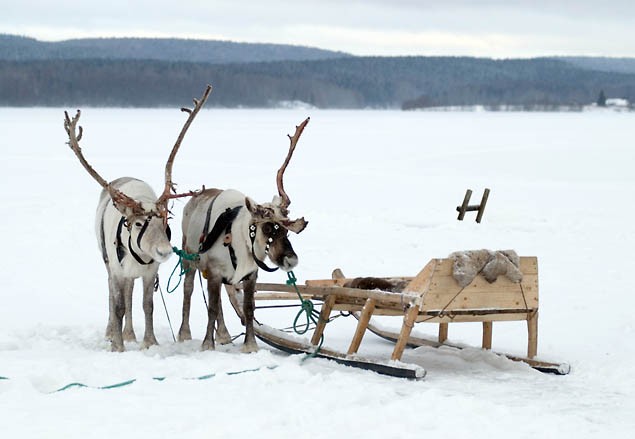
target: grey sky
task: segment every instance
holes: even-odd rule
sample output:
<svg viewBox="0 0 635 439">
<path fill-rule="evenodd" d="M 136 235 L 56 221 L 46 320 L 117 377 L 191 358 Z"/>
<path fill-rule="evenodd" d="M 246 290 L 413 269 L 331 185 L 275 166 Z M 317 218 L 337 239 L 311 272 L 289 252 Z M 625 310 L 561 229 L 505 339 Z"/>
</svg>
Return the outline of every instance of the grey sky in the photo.
<svg viewBox="0 0 635 439">
<path fill-rule="evenodd" d="M 364 55 L 464 55 L 498 57 L 524 57 L 550 55 L 635 56 L 635 0 L 576 1 L 460 0 L 449 1 L 383 0 L 351 1 L 320 0 L 280 0 L 266 1 L 214 0 L 78 0 L 72 1 L 0 0 L 0 33 L 20 34 L 46 40 L 92 37 L 128 36 L 220 39 L 247 42 L 264 42 L 306 45 Z"/>
</svg>

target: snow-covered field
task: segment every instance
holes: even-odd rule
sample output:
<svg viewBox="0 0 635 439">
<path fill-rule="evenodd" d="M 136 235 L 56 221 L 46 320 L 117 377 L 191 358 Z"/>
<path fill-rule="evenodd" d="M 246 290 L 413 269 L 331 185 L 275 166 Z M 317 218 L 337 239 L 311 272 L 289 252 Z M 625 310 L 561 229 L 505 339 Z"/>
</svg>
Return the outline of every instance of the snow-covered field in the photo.
<svg viewBox="0 0 635 439">
<path fill-rule="evenodd" d="M 184 142 L 174 166 L 174 179 L 182 190 L 200 187 L 234 187 L 263 203 L 275 195 L 275 173 L 285 156 L 292 127 L 308 115 L 312 116 L 285 177 L 293 215 L 304 216 L 311 222 L 302 234 L 291 238 L 301 260 L 296 272 L 299 280 L 328 277 L 335 266 L 350 276 L 415 275 L 429 259 L 464 249 L 513 249 L 539 258 L 540 284 L 539 358 L 570 362 L 570 376 L 547 375 L 476 349 L 459 352 L 426 348 L 406 351 L 403 360 L 426 367 L 427 378 L 416 382 L 387 377 L 318 360 L 284 355 L 262 344 L 258 354 L 240 354 L 240 341 L 211 353 L 199 350 L 206 322 L 200 288 L 195 289 L 192 320 L 193 342 L 174 344 L 159 294 L 155 295 L 155 327 L 160 346 L 143 351 L 132 342 L 125 353 L 111 353 L 103 337 L 107 316 L 107 278 L 92 229 L 99 189 L 66 146 L 62 109 L 4 109 L 0 110 L 0 177 L 3 191 L 0 230 L 4 242 L 0 273 L 0 375 L 10 379 L 0 380 L 0 429 L 2 438 L 212 437 L 475 438 L 627 438 L 635 431 L 634 327 L 635 294 L 632 287 L 635 204 L 634 113 L 408 113 L 393 111 L 243 110 L 206 110 L 200 113 Z M 142 178 L 161 191 L 164 162 L 185 118 L 178 110 L 83 109 L 84 155 L 107 180 L 126 175 Z M 525 323 L 495 323 L 493 348 L 517 354 L 526 353 Z M 469 187 L 478 201 L 485 186 L 492 190 L 482 224 L 474 223 L 475 213 L 459 223 L 455 210 Z M 327 326 L 325 345 L 346 349 L 356 321 L 340 318 Z M 480 345 L 480 324 L 450 324 L 450 341 Z M 389 358 L 392 346 L 369 333 L 361 344 L 360 355 Z M 256 314 L 273 327 L 290 326 L 295 309 Z M 179 328 L 181 290 L 164 297 L 174 326 Z M 144 333 L 140 294 L 135 295 L 136 336 Z M 240 323 L 225 299 L 227 321 L 233 334 L 241 333 Z M 180 201 L 174 207 L 173 243 L 180 244 Z M 175 256 L 160 268 L 163 290 L 176 260 Z M 418 324 L 414 332 L 435 334 L 437 325 Z M 136 378 L 132 385 L 108 390 L 96 388 Z M 284 282 L 285 273 L 263 274 L 261 280 Z M 53 392 L 76 381 L 92 387 Z M 401 320 L 383 319 L 383 325 L 399 328 Z M 190 379 L 215 374 L 206 380 Z"/>
</svg>

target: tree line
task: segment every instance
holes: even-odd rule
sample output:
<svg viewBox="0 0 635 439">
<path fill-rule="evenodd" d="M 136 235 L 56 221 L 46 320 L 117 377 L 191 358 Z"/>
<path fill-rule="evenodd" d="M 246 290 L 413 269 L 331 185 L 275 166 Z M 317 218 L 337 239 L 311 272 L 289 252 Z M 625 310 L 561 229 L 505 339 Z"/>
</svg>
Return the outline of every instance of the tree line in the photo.
<svg viewBox="0 0 635 439">
<path fill-rule="evenodd" d="M 285 101 L 300 101 L 321 108 L 418 108 L 422 107 L 479 105 L 492 106 L 576 106 L 595 102 L 601 89 L 609 97 L 620 97 L 635 103 L 635 74 L 591 70 L 578 67 L 564 60 L 545 58 L 518 60 L 498 60 L 464 57 L 342 57 L 322 60 L 218 64 L 202 62 L 126 59 L 66 59 L 0 60 L 0 106 L 96 106 L 143 107 L 185 106 L 208 83 L 214 84 L 214 95 L 207 106 L 226 107 L 274 107 Z"/>
</svg>

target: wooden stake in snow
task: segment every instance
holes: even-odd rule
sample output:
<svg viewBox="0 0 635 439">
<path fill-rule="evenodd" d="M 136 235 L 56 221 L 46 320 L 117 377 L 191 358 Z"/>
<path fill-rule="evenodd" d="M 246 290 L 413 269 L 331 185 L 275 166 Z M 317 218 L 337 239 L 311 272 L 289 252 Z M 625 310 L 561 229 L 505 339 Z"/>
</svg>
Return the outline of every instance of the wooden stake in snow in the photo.
<svg viewBox="0 0 635 439">
<path fill-rule="evenodd" d="M 461 221 L 463 220 L 466 212 L 471 211 L 478 211 L 476 222 L 480 223 L 483 216 L 484 210 L 490 193 L 490 189 L 486 188 L 483 195 L 480 205 L 469 205 L 469 201 L 473 192 L 469 189 L 467 189 L 463 202 L 461 206 L 457 206 L 456 210 L 459 212 L 458 218 L 457 219 Z"/>
</svg>

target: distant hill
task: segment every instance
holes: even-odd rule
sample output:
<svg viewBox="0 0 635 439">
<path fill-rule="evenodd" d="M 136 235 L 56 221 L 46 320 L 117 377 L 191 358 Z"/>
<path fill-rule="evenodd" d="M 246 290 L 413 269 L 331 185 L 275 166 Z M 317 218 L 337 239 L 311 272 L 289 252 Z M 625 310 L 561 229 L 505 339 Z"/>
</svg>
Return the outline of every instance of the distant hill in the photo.
<svg viewBox="0 0 635 439">
<path fill-rule="evenodd" d="M 625 73 L 631 73 L 635 74 L 635 58 L 621 58 L 599 57 L 558 57 L 554 59 L 558 59 L 570 63 L 574 66 L 590 70 Z"/>
<path fill-rule="evenodd" d="M 357 57 L 308 47 L 192 40 L 152 39 L 94 39 L 72 40 L 56 43 L 44 43 L 30 38 L 0 35 L 0 106 L 102 106 L 151 107 L 187 105 L 209 83 L 214 84 L 214 92 L 207 105 L 222 107 L 275 107 L 297 102 L 324 108 L 395 108 L 412 109 L 443 106 L 467 106 L 510 107 L 528 109 L 556 109 L 562 106 L 578 108 L 596 101 L 601 91 L 609 98 L 621 98 L 635 103 L 635 72 L 629 71 L 634 59 L 576 58 L 495 59 L 464 57 Z"/>
<path fill-rule="evenodd" d="M 199 62 L 218 64 L 223 63 L 236 63 L 293 60 L 316 60 L 351 56 L 345 53 L 300 46 L 275 44 L 243 43 L 224 41 L 176 39 L 128 38 L 75 39 L 57 42 L 44 42 L 28 37 L 0 34 L 0 60 L 24 61 L 31 60 L 88 59 L 125 59 Z"/>
</svg>

